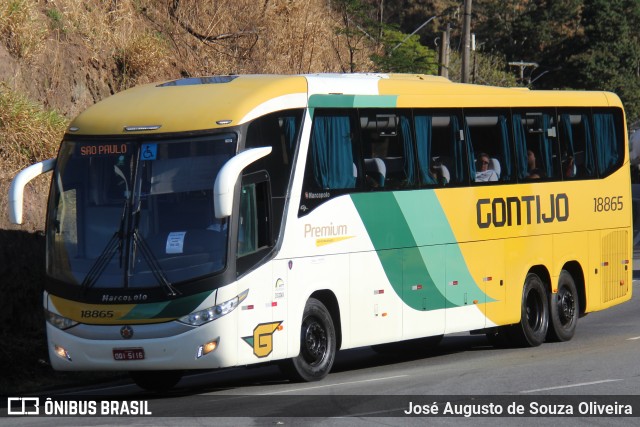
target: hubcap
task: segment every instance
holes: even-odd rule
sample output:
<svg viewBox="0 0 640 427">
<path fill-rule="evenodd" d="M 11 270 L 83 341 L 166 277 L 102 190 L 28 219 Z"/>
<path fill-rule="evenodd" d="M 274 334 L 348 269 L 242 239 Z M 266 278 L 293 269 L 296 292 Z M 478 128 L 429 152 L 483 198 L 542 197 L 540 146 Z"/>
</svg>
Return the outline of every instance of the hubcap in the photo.
<svg viewBox="0 0 640 427">
<path fill-rule="evenodd" d="M 314 318 L 310 318 L 305 321 L 302 332 L 303 336 L 303 343 L 302 354 L 305 361 L 311 365 L 318 365 L 324 358 L 327 351 L 327 341 L 328 343 L 326 332 L 322 325 Z"/>
<path fill-rule="evenodd" d="M 572 293 L 565 288 L 564 288 L 559 291 L 557 298 L 557 307 L 560 321 L 562 325 L 566 325 L 570 323 L 574 317 L 575 313 L 575 302 Z"/>
</svg>

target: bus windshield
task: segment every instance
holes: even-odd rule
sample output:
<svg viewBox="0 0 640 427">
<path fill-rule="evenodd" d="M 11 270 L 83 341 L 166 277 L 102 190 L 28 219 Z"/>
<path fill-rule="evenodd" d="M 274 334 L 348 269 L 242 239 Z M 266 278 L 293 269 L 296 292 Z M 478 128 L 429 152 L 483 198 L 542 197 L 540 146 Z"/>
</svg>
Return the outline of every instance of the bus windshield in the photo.
<svg viewBox="0 0 640 427">
<path fill-rule="evenodd" d="M 237 139 L 235 134 L 226 133 L 201 137 L 158 141 L 124 140 L 64 140 L 61 146 L 50 199 L 47 244 L 47 269 L 52 278 L 88 288 L 145 288 L 163 286 L 172 291 L 174 284 L 219 272 L 225 267 L 227 247 L 227 221 L 214 218 L 213 185 L 219 170 L 236 152 Z"/>
</svg>

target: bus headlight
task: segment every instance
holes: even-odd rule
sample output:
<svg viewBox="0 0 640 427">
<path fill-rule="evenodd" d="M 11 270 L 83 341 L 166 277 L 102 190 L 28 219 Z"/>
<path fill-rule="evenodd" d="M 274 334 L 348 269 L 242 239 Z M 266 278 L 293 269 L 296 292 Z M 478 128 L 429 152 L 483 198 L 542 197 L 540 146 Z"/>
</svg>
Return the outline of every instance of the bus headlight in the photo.
<svg viewBox="0 0 640 427">
<path fill-rule="evenodd" d="M 64 317 L 45 309 L 45 317 L 48 322 L 52 325 L 59 329 L 64 330 L 72 327 L 80 323 L 71 319 Z"/>
<path fill-rule="evenodd" d="M 179 318 L 178 321 L 193 326 L 200 326 L 223 316 L 235 310 L 241 302 L 245 300 L 248 294 L 248 289 L 237 296 L 229 300 L 215 306 L 204 309 Z"/>
</svg>

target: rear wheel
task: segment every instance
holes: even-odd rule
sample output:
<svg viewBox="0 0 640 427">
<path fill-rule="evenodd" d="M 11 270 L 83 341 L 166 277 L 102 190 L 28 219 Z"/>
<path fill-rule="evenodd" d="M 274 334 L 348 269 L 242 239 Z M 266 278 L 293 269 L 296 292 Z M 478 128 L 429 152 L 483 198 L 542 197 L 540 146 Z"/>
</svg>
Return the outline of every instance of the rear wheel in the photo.
<svg viewBox="0 0 640 427">
<path fill-rule="evenodd" d="M 577 324 L 579 312 L 579 301 L 575 283 L 570 273 L 562 269 L 558 281 L 557 293 L 550 295 L 550 323 L 548 331 L 548 338 L 553 341 L 567 341 L 573 338 Z"/>
<path fill-rule="evenodd" d="M 300 341 L 300 351 L 299 355 L 282 363 L 281 368 L 288 377 L 294 381 L 318 381 L 325 377 L 330 371 L 335 359 L 336 349 L 336 334 L 332 319 L 326 307 L 318 300 L 311 298 L 307 301 L 303 314 Z"/>
<path fill-rule="evenodd" d="M 133 381 L 140 387 L 146 390 L 159 392 L 166 391 L 174 387 L 179 382 L 183 375 L 182 371 L 131 371 L 129 374 Z"/>
<path fill-rule="evenodd" d="M 529 273 L 526 278 L 523 290 L 521 312 L 521 319 L 520 323 L 514 326 L 511 335 L 516 343 L 524 346 L 533 347 L 541 345 L 545 340 L 547 333 L 549 320 L 548 299 L 547 292 L 543 283 L 539 276 L 533 273 Z"/>
</svg>

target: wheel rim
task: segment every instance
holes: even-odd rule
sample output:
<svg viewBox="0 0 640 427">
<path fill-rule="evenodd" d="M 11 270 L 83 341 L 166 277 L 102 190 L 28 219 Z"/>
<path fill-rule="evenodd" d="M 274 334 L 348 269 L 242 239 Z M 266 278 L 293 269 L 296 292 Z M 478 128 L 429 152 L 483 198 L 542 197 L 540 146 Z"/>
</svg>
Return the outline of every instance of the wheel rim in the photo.
<svg viewBox="0 0 640 427">
<path fill-rule="evenodd" d="M 572 321 L 575 315 L 575 301 L 572 293 L 566 288 L 562 288 L 557 295 L 557 310 L 560 322 L 564 326 L 569 325 Z"/>
<path fill-rule="evenodd" d="M 540 297 L 536 291 L 532 291 L 528 293 L 526 300 L 526 315 L 528 324 L 533 331 L 539 330 L 543 322 L 542 314 L 543 312 L 542 305 L 542 301 Z"/>
<path fill-rule="evenodd" d="M 328 345 L 328 340 L 326 331 L 322 324 L 315 318 L 307 318 L 303 325 L 303 338 L 302 355 L 305 361 L 311 365 L 317 365 L 321 363 L 326 356 Z"/>
</svg>

